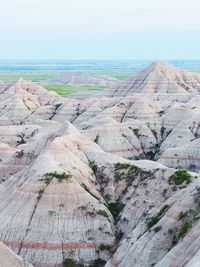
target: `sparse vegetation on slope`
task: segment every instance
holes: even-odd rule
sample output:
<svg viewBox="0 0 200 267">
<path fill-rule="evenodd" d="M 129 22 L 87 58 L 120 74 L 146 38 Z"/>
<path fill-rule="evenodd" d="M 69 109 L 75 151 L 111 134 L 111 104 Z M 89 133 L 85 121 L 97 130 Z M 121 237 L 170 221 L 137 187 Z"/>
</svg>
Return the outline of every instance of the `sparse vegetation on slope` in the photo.
<svg viewBox="0 0 200 267">
<path fill-rule="evenodd" d="M 174 245 L 178 243 L 181 239 L 183 239 L 192 227 L 192 223 L 187 221 L 185 222 L 183 222 L 180 228 L 177 233 L 175 233 L 172 240 L 172 244 Z"/>
<path fill-rule="evenodd" d="M 166 130 L 166 128 L 162 126 L 160 132 L 162 137 L 163 137 Z"/>
<path fill-rule="evenodd" d="M 93 193 L 91 191 L 86 184 L 82 182 L 81 185 L 82 188 L 86 191 L 92 196 L 98 200 L 100 199 Z"/>
<path fill-rule="evenodd" d="M 68 179 L 72 178 L 72 175 L 69 173 L 64 173 L 66 172 L 60 173 L 59 174 L 56 170 L 55 172 L 46 173 L 42 179 L 40 180 L 43 181 L 44 181 L 46 185 L 50 184 L 51 181 L 55 178 L 60 182 L 70 180 Z"/>
<path fill-rule="evenodd" d="M 97 145 L 99 141 L 99 135 L 97 135 L 94 140 L 94 141 Z"/>
<path fill-rule="evenodd" d="M 84 265 L 76 263 L 74 260 L 67 258 L 63 261 L 62 266 L 65 267 L 84 267 Z"/>
<path fill-rule="evenodd" d="M 109 251 L 111 250 L 113 246 L 107 244 L 103 244 L 103 243 L 99 246 L 99 250 L 102 251 L 106 250 Z"/>
<path fill-rule="evenodd" d="M 148 229 L 151 229 L 154 225 L 158 223 L 158 222 L 164 215 L 170 207 L 169 205 L 164 205 L 157 214 L 147 219 L 146 224 Z"/>
<path fill-rule="evenodd" d="M 177 185 L 180 185 L 184 183 L 189 184 L 191 181 L 192 176 L 189 174 L 187 170 L 179 168 L 171 177 L 170 175 L 169 182 L 172 182 Z"/>
<path fill-rule="evenodd" d="M 25 153 L 24 154 L 24 150 L 20 150 L 22 151 L 18 151 L 15 153 L 15 157 L 18 158 L 22 158 L 23 157 Z"/>
<path fill-rule="evenodd" d="M 182 224 L 180 230 L 178 234 L 178 239 L 179 239 L 183 238 L 192 227 L 192 224 L 190 222 L 186 222 Z"/>
<path fill-rule="evenodd" d="M 108 203 L 108 208 L 112 214 L 115 220 L 117 218 L 123 209 L 125 205 L 125 203 L 124 205 L 120 199 L 119 197 L 115 202 Z"/>
<path fill-rule="evenodd" d="M 139 136 L 139 129 L 135 128 L 134 127 L 133 131 L 136 137 L 139 138 L 140 134 Z"/>
<path fill-rule="evenodd" d="M 115 166 L 115 171 L 114 176 L 116 181 L 121 181 L 119 180 L 125 179 L 128 183 L 129 186 L 131 183 L 135 178 L 138 174 L 140 170 L 137 166 L 131 165 L 127 163 L 116 163 Z"/>
<path fill-rule="evenodd" d="M 106 261 L 99 258 L 95 260 L 87 267 L 101 267 L 105 266 L 106 262 Z"/>
<path fill-rule="evenodd" d="M 119 162 L 115 164 L 115 171 L 121 170 L 128 169 L 131 165 L 127 163 L 121 163 Z"/>
<path fill-rule="evenodd" d="M 95 175 L 97 173 L 98 167 L 96 163 L 94 162 L 96 161 L 89 161 L 89 166 L 92 170 L 94 173 Z"/>
<path fill-rule="evenodd" d="M 97 214 L 103 216 L 107 218 L 109 217 L 108 212 L 107 214 L 106 210 L 99 210 L 98 209 Z"/>
<path fill-rule="evenodd" d="M 198 186 L 194 195 L 194 202 L 195 206 L 191 209 L 184 211 L 180 211 L 178 218 L 178 219 L 180 222 L 180 224 L 173 233 L 173 237 L 172 242 L 173 245 L 177 244 L 180 240 L 184 238 L 196 222 L 197 221 L 200 219 L 200 204 L 199 206 L 200 200 L 200 190 Z"/>
</svg>

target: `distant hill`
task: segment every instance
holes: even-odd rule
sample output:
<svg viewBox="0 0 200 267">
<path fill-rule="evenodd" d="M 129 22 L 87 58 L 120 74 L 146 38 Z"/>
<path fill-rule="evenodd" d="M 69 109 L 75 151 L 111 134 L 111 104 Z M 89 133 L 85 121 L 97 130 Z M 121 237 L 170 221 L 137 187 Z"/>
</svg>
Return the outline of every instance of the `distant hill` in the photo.
<svg viewBox="0 0 200 267">
<path fill-rule="evenodd" d="M 54 78 L 48 80 L 49 83 L 52 84 L 75 84 L 79 85 L 86 84 L 102 85 L 107 85 L 115 83 L 118 81 L 116 78 L 110 77 L 106 75 L 99 75 L 91 72 L 77 71 L 69 71 L 67 72 L 62 74 Z"/>
<path fill-rule="evenodd" d="M 141 93 L 146 95 L 151 94 L 181 94 L 196 93 L 200 91 L 200 75 L 195 73 L 189 72 L 183 69 L 178 68 L 172 65 L 162 61 L 158 61 L 153 63 L 142 71 L 137 75 L 132 78 L 123 81 L 115 88 L 110 92 L 114 96 L 123 96 L 132 95 L 136 93 Z"/>
</svg>

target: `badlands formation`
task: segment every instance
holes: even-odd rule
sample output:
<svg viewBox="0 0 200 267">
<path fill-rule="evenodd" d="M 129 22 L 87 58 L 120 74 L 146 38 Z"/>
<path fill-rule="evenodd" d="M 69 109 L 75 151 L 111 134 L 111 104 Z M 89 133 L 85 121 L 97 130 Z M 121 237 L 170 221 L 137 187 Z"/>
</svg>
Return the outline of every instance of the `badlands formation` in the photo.
<svg viewBox="0 0 200 267">
<path fill-rule="evenodd" d="M 200 75 L 191 73 L 162 62 L 156 62 L 132 79 L 126 80 L 119 85 L 111 86 L 102 93 L 80 101 L 74 98 L 63 98 L 53 92 L 49 92 L 37 84 L 20 79 L 12 85 L 7 87 L 1 82 L 0 87 L 0 242 L 0 266 L 68 267 L 184 267 L 200 267 L 200 104 Z"/>
<path fill-rule="evenodd" d="M 48 81 L 52 84 L 72 84 L 83 85 L 87 84 L 100 85 L 109 85 L 117 82 L 117 79 L 110 77 L 106 75 L 101 75 L 95 74 L 91 72 L 75 71 L 69 71 L 67 72 L 62 74 Z"/>
</svg>

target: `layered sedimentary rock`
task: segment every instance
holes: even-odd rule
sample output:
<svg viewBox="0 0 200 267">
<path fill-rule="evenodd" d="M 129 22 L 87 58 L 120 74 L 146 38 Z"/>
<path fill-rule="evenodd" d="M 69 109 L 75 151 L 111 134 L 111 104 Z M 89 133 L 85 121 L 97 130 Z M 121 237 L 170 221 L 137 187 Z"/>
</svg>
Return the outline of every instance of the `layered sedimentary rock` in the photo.
<svg viewBox="0 0 200 267">
<path fill-rule="evenodd" d="M 156 94 L 174 94 L 182 96 L 182 95 L 195 94 L 199 92 L 200 88 L 200 77 L 198 74 L 190 73 L 184 70 L 177 68 L 170 64 L 163 62 L 157 62 L 153 63 L 143 71 L 135 77 L 125 81 L 119 87 L 114 90 L 113 94 L 114 96 L 119 95 L 123 96 L 132 95 L 135 93 L 142 93 L 147 95 Z"/>
<path fill-rule="evenodd" d="M 71 263 L 81 266 L 145 267 L 156 266 L 196 266 L 199 260 L 200 251 L 199 242 L 199 216 L 200 212 L 199 177 L 200 167 L 199 160 L 200 114 L 199 101 L 200 75 L 186 72 L 165 63 L 158 62 L 153 64 L 132 81 L 127 79 L 120 88 L 115 88 L 116 91 L 106 90 L 107 97 L 98 94 L 80 101 L 74 98 L 66 99 L 53 92 L 49 92 L 39 85 L 22 79 L 9 86 L 2 88 L 0 96 L 0 240 L 16 253 L 36 267 L 56 267 Z M 19 264 L 24 262 L 9 251 Z"/>
</svg>

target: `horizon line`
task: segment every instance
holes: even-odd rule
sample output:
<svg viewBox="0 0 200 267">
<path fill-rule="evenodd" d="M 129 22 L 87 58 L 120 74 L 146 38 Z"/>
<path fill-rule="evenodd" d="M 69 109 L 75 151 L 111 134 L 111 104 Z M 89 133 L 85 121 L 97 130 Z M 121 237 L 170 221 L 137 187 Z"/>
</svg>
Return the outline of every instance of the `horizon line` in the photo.
<svg viewBox="0 0 200 267">
<path fill-rule="evenodd" d="M 139 61 L 154 61 L 152 60 L 160 61 L 167 60 L 165 61 L 182 60 L 189 60 L 200 61 L 200 58 L 146 58 L 148 59 L 142 58 L 124 58 L 114 59 L 110 58 L 104 59 L 99 58 L 89 59 L 76 59 L 58 58 L 20 58 L 0 58 L 0 61 L 8 61 L 13 60 L 17 61 L 17 60 L 21 61 L 30 60 L 51 60 L 70 61 L 134 61 L 132 60 Z"/>
</svg>

